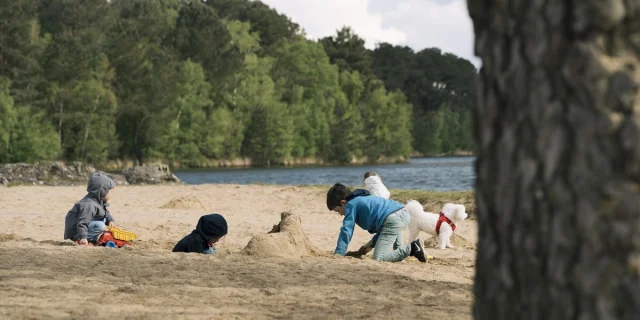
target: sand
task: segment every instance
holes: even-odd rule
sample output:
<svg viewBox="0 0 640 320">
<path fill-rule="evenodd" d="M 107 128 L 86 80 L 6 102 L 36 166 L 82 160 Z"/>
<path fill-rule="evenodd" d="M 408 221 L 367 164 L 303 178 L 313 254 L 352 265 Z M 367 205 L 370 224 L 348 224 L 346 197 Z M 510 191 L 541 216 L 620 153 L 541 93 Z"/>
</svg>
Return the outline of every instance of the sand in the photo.
<svg viewBox="0 0 640 320">
<path fill-rule="evenodd" d="M 201 202 L 198 198 L 190 196 L 183 196 L 177 197 L 172 199 L 159 208 L 166 209 L 178 209 L 200 211 L 206 211 L 210 209 Z"/>
<path fill-rule="evenodd" d="M 115 318 L 130 319 L 168 318 L 183 319 L 245 319 L 370 318 L 471 319 L 472 289 L 477 228 L 473 219 L 457 226 L 454 242 L 459 248 L 441 251 L 427 247 L 427 253 L 435 257 L 429 264 L 421 264 L 412 257 L 404 263 L 384 263 L 371 260 L 369 255 L 363 259 L 333 256 L 329 253 L 334 249 L 342 218 L 325 208 L 325 188 L 281 186 L 203 185 L 198 186 L 120 186 L 113 191 L 111 211 L 120 227 L 137 233 L 139 237 L 133 249 L 117 249 L 78 247 L 62 239 L 65 213 L 85 194 L 83 187 L 43 187 L 39 186 L 0 188 L 0 318 L 23 319 Z M 191 231 L 202 214 L 219 212 L 227 218 L 230 232 L 218 246 L 219 255 L 213 256 L 169 252 L 176 242 Z M 356 250 L 371 237 L 358 227 L 348 250 Z M 193 207 L 177 205 L 164 206 L 173 199 L 187 199 Z M 283 219 L 282 212 L 291 212 L 291 218 Z M 274 248 L 280 248 L 276 254 L 268 253 Z M 277 232 L 269 233 L 277 223 Z"/>
</svg>

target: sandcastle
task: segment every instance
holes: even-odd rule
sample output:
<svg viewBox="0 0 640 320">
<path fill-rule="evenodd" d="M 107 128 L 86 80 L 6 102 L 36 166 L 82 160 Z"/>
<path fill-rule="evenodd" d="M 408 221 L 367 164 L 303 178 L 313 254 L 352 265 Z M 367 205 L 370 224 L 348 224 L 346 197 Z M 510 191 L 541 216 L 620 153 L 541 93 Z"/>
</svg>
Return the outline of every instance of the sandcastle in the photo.
<svg viewBox="0 0 640 320">
<path fill-rule="evenodd" d="M 279 224 L 274 225 L 273 229 L 265 234 L 260 234 L 251 239 L 242 252 L 248 255 L 260 257 L 273 257 L 298 258 L 323 255 L 310 241 L 305 234 L 303 230 L 300 216 L 289 212 L 283 212 L 281 215 L 281 220 Z"/>
</svg>

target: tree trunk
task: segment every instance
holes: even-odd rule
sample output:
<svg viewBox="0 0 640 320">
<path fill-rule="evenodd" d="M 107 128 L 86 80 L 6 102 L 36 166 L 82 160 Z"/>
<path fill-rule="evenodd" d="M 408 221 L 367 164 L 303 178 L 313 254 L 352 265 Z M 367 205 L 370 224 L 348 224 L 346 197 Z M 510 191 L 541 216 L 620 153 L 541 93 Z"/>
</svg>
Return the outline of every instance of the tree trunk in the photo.
<svg viewBox="0 0 640 320">
<path fill-rule="evenodd" d="M 61 101 L 59 104 L 59 114 L 58 125 L 58 129 L 59 145 L 61 149 L 62 147 L 62 143 L 63 139 L 62 137 L 63 117 L 64 105 Z"/>
<path fill-rule="evenodd" d="M 143 166 L 144 165 L 142 152 L 140 147 L 139 144 L 138 138 L 140 133 L 142 129 L 143 124 L 147 118 L 146 114 L 145 117 L 144 115 L 138 124 L 137 122 L 135 127 L 134 125 L 133 140 L 133 151 L 136 158 L 137 163 L 135 163 L 139 166 Z"/>
<path fill-rule="evenodd" d="M 475 109 L 475 140 L 478 153 L 476 191 L 479 232 L 473 312 L 475 319 L 640 319 L 640 265 L 638 228 L 640 220 L 640 137 L 638 123 L 640 108 L 640 0 L 528 0 L 468 0 L 468 7 L 476 35 L 475 50 L 483 64 L 478 77 L 478 100 Z"/>
<path fill-rule="evenodd" d="M 96 113 L 100 97 L 101 96 L 97 95 L 92 108 L 88 121 L 86 125 L 85 132 L 81 149 L 81 159 L 86 162 L 85 154 L 85 150 L 86 144 L 91 127 L 91 126 L 95 112 Z"/>
</svg>

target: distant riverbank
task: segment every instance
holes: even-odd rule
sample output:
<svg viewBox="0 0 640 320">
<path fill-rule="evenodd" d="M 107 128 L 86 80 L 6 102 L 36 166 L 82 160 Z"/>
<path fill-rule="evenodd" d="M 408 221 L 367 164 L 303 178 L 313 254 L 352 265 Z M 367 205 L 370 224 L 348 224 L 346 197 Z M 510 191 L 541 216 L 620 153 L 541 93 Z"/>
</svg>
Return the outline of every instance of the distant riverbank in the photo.
<svg viewBox="0 0 640 320">
<path fill-rule="evenodd" d="M 376 165 L 399 164 L 406 163 L 409 159 L 418 158 L 466 157 L 471 157 L 476 155 L 472 152 L 468 151 L 460 151 L 452 154 L 445 154 L 429 156 L 424 156 L 420 154 L 413 154 L 410 158 L 402 157 L 384 157 L 374 162 L 369 161 L 365 158 L 358 159 L 354 159 L 349 163 L 345 164 L 343 163 L 327 162 L 321 159 L 311 158 L 292 159 L 280 163 L 272 164 L 270 168 L 294 168 L 340 166 L 359 166 Z M 207 159 L 199 161 L 171 161 L 159 159 L 148 160 L 147 163 L 161 163 L 169 165 L 174 170 L 204 169 L 239 168 L 266 168 L 263 166 L 258 166 L 254 165 L 250 158 L 236 158 L 234 159 Z M 136 162 L 133 160 L 111 160 L 106 163 L 96 164 L 96 167 L 109 172 L 118 172 L 125 168 L 135 166 Z"/>
</svg>

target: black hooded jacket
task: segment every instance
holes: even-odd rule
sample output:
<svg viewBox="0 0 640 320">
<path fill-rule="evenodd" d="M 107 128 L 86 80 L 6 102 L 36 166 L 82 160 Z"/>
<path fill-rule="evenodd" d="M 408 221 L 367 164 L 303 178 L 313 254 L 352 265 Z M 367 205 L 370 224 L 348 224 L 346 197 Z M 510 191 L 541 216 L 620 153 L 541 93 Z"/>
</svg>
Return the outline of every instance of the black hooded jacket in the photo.
<svg viewBox="0 0 640 320">
<path fill-rule="evenodd" d="M 200 253 L 204 253 L 209 248 L 209 244 L 212 240 L 212 239 L 221 237 L 227 234 L 227 223 L 224 217 L 218 213 L 201 216 L 197 224 L 196 229 L 179 241 L 174 247 L 173 252 Z"/>
</svg>

